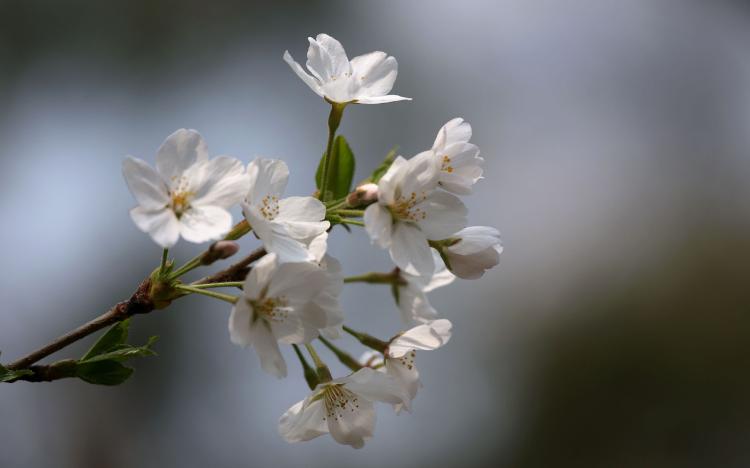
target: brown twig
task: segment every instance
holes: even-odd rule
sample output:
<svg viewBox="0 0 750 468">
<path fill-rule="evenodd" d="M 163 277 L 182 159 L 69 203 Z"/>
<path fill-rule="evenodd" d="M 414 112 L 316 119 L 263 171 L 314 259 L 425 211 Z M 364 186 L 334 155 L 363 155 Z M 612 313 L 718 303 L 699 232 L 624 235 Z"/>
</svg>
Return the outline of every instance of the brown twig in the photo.
<svg viewBox="0 0 750 468">
<path fill-rule="evenodd" d="M 42 359 L 99 330 L 138 314 L 145 314 L 154 310 L 155 306 L 150 296 L 151 288 L 151 278 L 145 278 L 130 298 L 115 305 L 103 314 L 22 358 L 7 365 L 7 369 L 16 370 L 25 369 Z M 251 264 L 264 256 L 267 252 L 262 248 L 255 250 L 238 262 L 223 270 L 194 282 L 193 284 L 202 284 L 229 281 L 240 281 L 248 274 Z M 35 373 L 17 380 L 40 381 L 56 380 L 47 371 L 53 366 L 34 366 L 29 369 Z"/>
</svg>

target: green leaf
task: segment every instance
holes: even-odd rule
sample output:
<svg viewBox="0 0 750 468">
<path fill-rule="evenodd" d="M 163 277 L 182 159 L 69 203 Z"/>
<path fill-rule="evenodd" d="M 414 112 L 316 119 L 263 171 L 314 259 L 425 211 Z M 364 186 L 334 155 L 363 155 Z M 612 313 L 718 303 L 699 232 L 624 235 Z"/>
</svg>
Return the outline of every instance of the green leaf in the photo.
<svg viewBox="0 0 750 468">
<path fill-rule="evenodd" d="M 110 351 L 114 349 L 118 346 L 124 344 L 128 336 L 128 331 L 130 323 L 130 319 L 126 319 L 114 325 L 103 335 L 97 341 L 81 359 L 83 361 L 87 360 L 93 357 Z"/>
<path fill-rule="evenodd" d="M 113 386 L 121 384 L 125 381 L 133 374 L 134 370 L 114 360 L 105 360 L 93 362 L 79 363 L 76 369 L 76 376 L 85 381 L 92 384 Z"/>
<path fill-rule="evenodd" d="M 27 369 L 17 370 L 11 370 L 0 364 L 0 382 L 6 382 L 14 380 L 25 375 L 29 375 L 33 374 L 33 371 Z"/>
<path fill-rule="evenodd" d="M 121 362 L 133 357 L 138 357 L 153 356 L 157 354 L 150 347 L 158 340 L 158 336 L 152 336 L 145 345 L 138 347 L 127 344 L 118 345 L 109 351 L 101 354 L 96 355 L 87 359 L 82 359 L 79 363 L 89 363 L 110 360 Z"/>
<path fill-rule="evenodd" d="M 394 147 L 394 148 L 390 150 L 381 163 L 373 172 L 369 178 L 361 183 L 377 183 L 388 170 L 395 159 L 398 147 Z"/>
<path fill-rule="evenodd" d="M 355 157 L 346 139 L 341 134 L 335 138 L 332 148 L 332 153 L 329 163 L 329 176 L 327 191 L 331 194 L 327 197 L 322 198 L 327 199 L 336 200 L 344 197 L 350 192 L 355 169 Z M 325 153 L 320 161 L 315 175 L 316 185 L 319 190 L 321 189 L 323 174 L 323 162 L 325 158 Z"/>
</svg>

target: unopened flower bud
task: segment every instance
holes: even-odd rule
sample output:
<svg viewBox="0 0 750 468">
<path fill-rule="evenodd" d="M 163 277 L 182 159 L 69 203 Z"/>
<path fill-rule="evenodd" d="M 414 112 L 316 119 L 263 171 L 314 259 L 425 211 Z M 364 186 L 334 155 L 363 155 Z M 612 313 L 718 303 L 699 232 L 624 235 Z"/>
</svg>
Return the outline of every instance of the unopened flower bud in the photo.
<svg viewBox="0 0 750 468">
<path fill-rule="evenodd" d="M 373 183 L 368 183 L 358 187 L 351 193 L 347 196 L 347 204 L 350 206 L 355 206 L 368 205 L 378 200 L 378 186 Z"/>
<path fill-rule="evenodd" d="M 226 259 L 236 254 L 239 250 L 239 245 L 237 242 L 225 240 L 221 240 L 214 243 L 203 256 L 201 260 L 201 265 L 209 265 L 220 259 Z"/>
</svg>

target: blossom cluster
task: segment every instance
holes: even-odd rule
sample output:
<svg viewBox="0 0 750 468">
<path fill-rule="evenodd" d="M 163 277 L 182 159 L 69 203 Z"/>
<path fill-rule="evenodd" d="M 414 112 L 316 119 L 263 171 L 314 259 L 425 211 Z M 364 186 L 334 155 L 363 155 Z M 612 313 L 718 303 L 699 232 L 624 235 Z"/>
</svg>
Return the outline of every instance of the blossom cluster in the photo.
<svg viewBox="0 0 750 468">
<path fill-rule="evenodd" d="M 129 157 L 123 163 L 123 175 L 138 205 L 130 211 L 133 222 L 166 251 L 158 277 L 181 294 L 204 294 L 233 303 L 228 325 L 230 339 L 234 344 L 254 348 L 263 370 L 282 379 L 289 372 L 279 346 L 292 344 L 299 358 L 312 393 L 282 414 L 278 431 L 289 442 L 307 441 L 328 432 L 337 442 L 359 448 L 373 435 L 375 420 L 374 402 L 390 403 L 396 412 L 409 411 L 421 383 L 415 363 L 416 351 L 435 350 L 450 341 L 452 325 L 428 302 L 427 293 L 457 278 L 476 279 L 498 263 L 502 249 L 496 228 L 467 225 L 467 209 L 462 200 L 482 177 L 482 161 L 478 147 L 471 142 L 471 124 L 460 118 L 451 119 L 438 131 L 432 147 L 410 158 L 390 158 L 361 185 L 339 193 L 329 190 L 338 174 L 336 165 L 334 136 L 345 107 L 350 104 L 379 104 L 410 99 L 390 94 L 397 75 L 397 59 L 377 51 L 349 59 L 339 41 L 322 33 L 310 41 L 305 71 L 286 51 L 283 58 L 304 83 L 331 105 L 328 145 L 319 170 L 318 191 L 312 196 L 285 196 L 290 169 L 283 161 L 259 158 L 246 165 L 229 155 L 210 158 L 205 141 L 196 130 L 177 129 L 157 151 L 155 169 L 140 159 Z M 227 258 L 239 249 L 233 241 L 252 231 L 264 250 L 242 281 L 208 284 L 183 284 L 179 278 L 202 262 L 192 262 L 174 271 L 166 260 L 168 251 L 180 238 L 193 243 L 213 242 L 210 251 L 223 252 L 218 258 Z M 384 341 L 348 327 L 339 299 L 344 283 L 361 282 L 391 285 L 405 330 Z M 390 272 L 344 277 L 340 262 L 327 253 L 329 231 L 336 225 L 362 227 L 375 246 L 387 250 L 396 268 Z M 353 372 L 335 380 L 312 345 L 319 342 L 331 350 Z M 370 349 L 357 360 L 333 343 L 346 332 Z M 230 208 L 239 205 L 245 218 L 234 225 Z M 237 288 L 239 295 L 217 293 L 211 288 Z M 314 365 L 309 364 L 299 346 L 306 349 Z"/>
</svg>

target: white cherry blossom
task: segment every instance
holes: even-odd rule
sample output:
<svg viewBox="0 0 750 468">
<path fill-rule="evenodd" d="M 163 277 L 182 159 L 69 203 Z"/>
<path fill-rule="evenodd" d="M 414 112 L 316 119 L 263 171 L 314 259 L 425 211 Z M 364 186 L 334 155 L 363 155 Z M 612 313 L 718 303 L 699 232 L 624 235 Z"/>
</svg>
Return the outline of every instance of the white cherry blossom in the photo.
<svg viewBox="0 0 750 468">
<path fill-rule="evenodd" d="M 379 401 L 391 404 L 398 404 L 407 401 L 408 396 L 402 386 L 393 378 L 385 374 L 366 367 L 346 377 L 318 385 L 308 397 L 292 406 L 279 420 L 279 432 L 285 440 L 291 443 L 309 440 L 329 432 L 336 442 L 358 448 L 363 447 L 365 442 L 373 436 L 376 418 L 374 402 Z"/>
<path fill-rule="evenodd" d="M 315 93 L 329 101 L 344 104 L 350 103 L 369 104 L 377 104 L 412 99 L 396 95 L 389 94 L 397 77 L 398 65 L 395 58 L 379 51 L 368 53 L 349 60 L 343 47 L 336 39 L 325 34 L 319 34 L 315 39 L 308 38 L 310 45 L 308 49 L 306 66 L 309 74 L 291 56 L 287 50 L 284 54 L 284 59 L 292 69 Z"/>
<path fill-rule="evenodd" d="M 455 243 L 443 249 L 451 270 L 456 276 L 466 279 L 476 279 L 482 277 L 485 271 L 499 264 L 499 257 L 503 250 L 500 239 L 500 233 L 496 228 L 481 226 L 474 226 L 463 229 L 450 237 L 456 239 Z"/>
<path fill-rule="evenodd" d="M 228 326 L 231 340 L 235 344 L 254 347 L 260 359 L 261 367 L 266 371 L 278 377 L 285 377 L 287 372 L 285 362 L 279 350 L 278 341 L 288 344 L 295 343 L 307 343 L 318 336 L 319 321 L 309 313 L 309 306 L 317 297 L 325 285 L 327 280 L 325 271 L 315 264 L 307 262 L 295 263 L 280 263 L 276 255 L 271 253 L 263 257 L 251 270 L 244 282 L 242 295 L 235 305 L 231 313 Z"/>
<path fill-rule="evenodd" d="M 445 190 L 461 195 L 471 194 L 473 185 L 482 177 L 482 170 L 481 166 L 484 161 L 479 155 L 479 147 L 469 142 L 472 132 L 470 124 L 461 118 L 454 118 L 448 122 L 439 130 L 432 149 L 435 155 L 435 160 L 439 170 L 438 183 Z"/>
<path fill-rule="evenodd" d="M 301 262 L 315 260 L 309 248 L 311 242 L 325 232 L 330 227 L 330 223 L 324 220 L 326 211 L 325 205 L 313 197 L 307 196 L 297 196 L 281 198 L 288 182 L 289 170 L 284 161 L 258 158 L 249 164 L 247 171 L 250 179 L 250 190 L 243 205 L 244 215 L 256 235 L 263 243 L 267 251 L 276 253 L 281 262 Z"/>
<path fill-rule="evenodd" d="M 319 294 L 308 306 L 308 315 L 312 317 L 320 330 L 320 334 L 329 339 L 335 339 L 340 337 L 344 320 L 344 314 L 339 301 L 339 296 L 344 286 L 342 269 L 339 261 L 330 255 L 326 254 L 326 240 L 328 234 L 324 232 L 310 243 L 310 251 L 314 257 L 314 260 L 326 274 L 326 281 Z"/>
<path fill-rule="evenodd" d="M 394 404 L 394 409 L 398 414 L 403 409 L 410 410 L 410 403 L 415 397 L 421 385 L 419 372 L 415 364 L 416 350 L 432 350 L 440 348 L 450 340 L 452 323 L 445 319 L 440 319 L 419 325 L 397 336 L 391 340 L 384 355 L 373 351 L 365 352 L 359 361 L 364 365 L 379 370 L 394 378 L 401 384 L 408 396 L 408 400 Z"/>
<path fill-rule="evenodd" d="M 190 242 L 199 243 L 219 239 L 229 232 L 232 226 L 232 217 L 228 208 L 242 200 L 247 189 L 248 178 L 243 164 L 236 159 L 224 155 L 209 160 L 206 145 L 200 134 L 194 130 L 179 129 L 167 138 L 156 154 L 156 170 L 142 160 L 128 156 L 123 163 L 123 174 L 129 188 L 139 205 L 130 211 L 131 217 L 138 228 L 148 233 L 157 244 L 164 248 L 172 247 L 181 237 Z"/>
<path fill-rule="evenodd" d="M 364 215 L 365 228 L 373 242 L 383 248 L 388 248 L 391 258 L 396 265 L 405 270 L 413 269 L 421 275 L 431 276 L 435 266 L 428 239 L 444 239 L 464 227 L 466 223 L 466 207 L 455 195 L 435 189 L 437 185 L 437 169 L 432 151 L 425 151 L 408 160 L 400 156 L 395 159 L 386 173 L 378 183 L 378 201 L 367 208 Z"/>
</svg>

